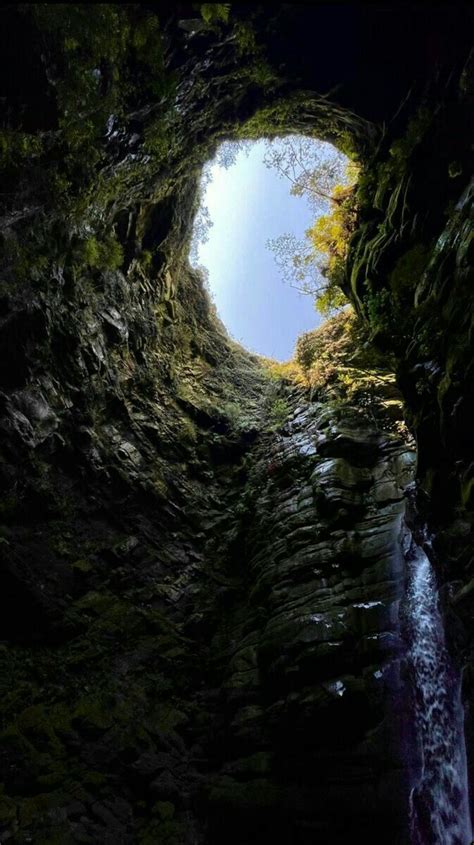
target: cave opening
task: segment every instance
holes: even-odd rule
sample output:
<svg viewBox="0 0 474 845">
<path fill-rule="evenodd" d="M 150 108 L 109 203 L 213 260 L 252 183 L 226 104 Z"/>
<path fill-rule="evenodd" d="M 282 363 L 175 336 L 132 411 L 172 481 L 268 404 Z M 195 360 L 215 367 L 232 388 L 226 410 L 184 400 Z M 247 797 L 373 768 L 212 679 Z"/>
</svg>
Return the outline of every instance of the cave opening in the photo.
<svg viewBox="0 0 474 845">
<path fill-rule="evenodd" d="M 321 325 L 324 319 L 349 304 L 340 291 L 328 301 L 328 292 L 333 290 L 330 265 L 335 253 L 346 249 L 350 232 L 341 230 L 338 217 L 340 196 L 347 204 L 355 184 L 358 166 L 330 143 L 306 135 L 292 134 L 224 142 L 218 146 L 214 156 L 203 168 L 199 189 L 199 206 L 194 219 L 190 255 L 191 264 L 199 269 L 217 312 L 232 337 L 252 352 L 280 361 L 291 359 L 298 336 Z M 343 224 L 348 224 L 352 210 L 348 209 Z"/>
</svg>

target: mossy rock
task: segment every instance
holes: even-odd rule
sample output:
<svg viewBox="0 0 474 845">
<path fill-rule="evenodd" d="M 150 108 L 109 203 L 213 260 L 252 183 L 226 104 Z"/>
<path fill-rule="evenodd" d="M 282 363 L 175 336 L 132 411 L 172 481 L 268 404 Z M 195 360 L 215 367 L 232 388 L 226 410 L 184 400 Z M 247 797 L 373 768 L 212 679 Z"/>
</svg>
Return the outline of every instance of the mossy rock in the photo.
<svg viewBox="0 0 474 845">
<path fill-rule="evenodd" d="M 165 821 L 169 820 L 173 818 L 175 814 L 175 806 L 172 802 L 166 801 L 159 801 L 153 806 L 152 811 L 153 815 L 157 815 L 161 820 Z"/>
<path fill-rule="evenodd" d="M 0 824 L 5 825 L 15 820 L 17 815 L 17 805 L 15 801 L 11 798 L 3 794 L 0 794 Z"/>
<path fill-rule="evenodd" d="M 390 288 L 396 296 L 402 296 L 408 292 L 413 292 L 413 295 L 429 260 L 430 250 L 425 244 L 420 243 L 415 245 L 401 255 L 389 277 Z"/>
<path fill-rule="evenodd" d="M 92 770 L 86 772 L 83 777 L 83 780 L 86 785 L 95 787 L 102 786 L 106 784 L 108 779 L 104 773 L 98 771 Z"/>
<path fill-rule="evenodd" d="M 230 809 L 248 811 L 253 811 L 257 809 L 270 809 L 279 805 L 282 797 L 282 791 L 277 785 L 266 779 L 259 778 L 243 783 L 237 781 L 230 777 L 223 776 L 215 780 L 209 792 L 209 803 Z"/>
<path fill-rule="evenodd" d="M 142 845 L 176 845 L 184 845 L 186 838 L 186 832 L 185 827 L 182 822 L 172 819 L 158 820 L 152 822 L 141 836 L 138 841 Z M 159 802 L 163 804 L 169 802 Z"/>
<path fill-rule="evenodd" d="M 53 796 L 48 793 L 43 793 L 33 797 L 23 799 L 19 805 L 19 819 L 21 827 L 27 827 L 45 817 L 50 809 L 55 806 L 55 801 Z"/>
<path fill-rule="evenodd" d="M 93 564 L 89 560 L 85 559 L 80 559 L 75 561 L 72 565 L 73 570 L 78 572 L 85 573 L 89 572 L 93 568 Z"/>
<path fill-rule="evenodd" d="M 248 757 L 238 759 L 234 761 L 226 767 L 228 772 L 240 777 L 259 776 L 266 775 L 271 771 L 272 765 L 272 755 L 268 752 L 261 751 Z"/>
<path fill-rule="evenodd" d="M 100 731 L 106 731 L 113 725 L 114 717 L 111 711 L 110 705 L 105 701 L 98 697 L 91 696 L 80 699 L 73 711 L 72 718 L 73 722 L 86 729 L 91 728 Z"/>
</svg>

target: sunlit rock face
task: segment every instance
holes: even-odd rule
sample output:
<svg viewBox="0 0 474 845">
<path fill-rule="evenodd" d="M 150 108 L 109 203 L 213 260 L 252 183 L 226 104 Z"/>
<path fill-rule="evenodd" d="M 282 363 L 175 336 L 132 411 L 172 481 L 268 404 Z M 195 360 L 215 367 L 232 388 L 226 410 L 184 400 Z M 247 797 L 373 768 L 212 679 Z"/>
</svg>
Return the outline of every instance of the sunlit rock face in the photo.
<svg viewBox="0 0 474 845">
<path fill-rule="evenodd" d="M 113 25 L 136 33 L 132 51 L 120 60 L 107 43 L 84 69 L 77 44 L 101 44 L 99 34 L 111 32 L 89 6 L 77 40 L 72 19 L 40 19 L 9 6 L 1 32 L 2 92 L 10 106 L 2 139 L 1 420 L 0 614 L 1 646 L 0 840 L 16 842 L 178 843 L 347 842 L 349 837 L 401 843 L 407 835 L 412 740 L 398 609 L 404 578 L 400 542 L 404 487 L 411 476 L 412 453 L 400 442 L 355 419 L 351 407 L 325 408 L 303 395 L 287 395 L 289 416 L 276 433 L 269 411 L 273 394 L 258 361 L 231 343 L 212 313 L 198 277 L 185 264 L 200 168 L 216 144 L 246 124 L 248 133 L 307 131 L 355 149 L 366 163 L 360 186 L 360 217 L 343 282 L 382 346 L 394 356 L 420 455 L 418 517 L 430 521 L 441 579 L 453 583 L 442 595 L 448 612 L 448 643 L 465 669 L 465 695 L 472 696 L 472 586 L 470 569 L 471 271 L 469 267 L 469 121 L 472 84 L 466 46 L 470 31 L 468 11 L 348 10 L 284 6 L 250 21 L 260 53 L 242 56 L 232 23 L 209 27 L 184 3 L 175 11 L 159 4 L 165 74 L 149 89 L 160 57 L 139 51 L 156 32 L 153 6 L 126 11 Z M 96 133 L 87 126 L 113 101 Z M 327 30 L 338 34 L 339 50 L 320 35 Z M 73 73 L 64 90 L 62 73 L 70 60 Z M 236 9 L 236 20 L 247 25 L 250 11 Z M 468 762 L 472 760 L 472 726 L 468 719 Z"/>
</svg>

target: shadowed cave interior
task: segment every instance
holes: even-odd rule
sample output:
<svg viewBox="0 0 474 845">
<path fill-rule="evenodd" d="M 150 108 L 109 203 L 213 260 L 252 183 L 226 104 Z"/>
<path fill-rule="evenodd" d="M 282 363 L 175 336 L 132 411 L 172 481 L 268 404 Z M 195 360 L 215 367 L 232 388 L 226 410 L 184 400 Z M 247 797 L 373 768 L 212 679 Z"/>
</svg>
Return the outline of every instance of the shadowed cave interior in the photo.
<svg viewBox="0 0 474 845">
<path fill-rule="evenodd" d="M 7 4 L 0 32 L 1 89 L 0 466 L 0 842 L 196 845 L 347 843 L 348 839 L 404 845 L 470 845 L 469 785 L 472 781 L 473 733 L 472 389 L 472 11 L 467 5 L 345 5 L 161 4 Z M 351 233 L 337 279 L 357 317 L 340 315 L 302 341 L 297 363 L 276 370 L 232 341 L 212 310 L 201 276 L 187 261 L 202 169 L 222 141 L 293 134 L 328 140 L 358 165 Z"/>
</svg>

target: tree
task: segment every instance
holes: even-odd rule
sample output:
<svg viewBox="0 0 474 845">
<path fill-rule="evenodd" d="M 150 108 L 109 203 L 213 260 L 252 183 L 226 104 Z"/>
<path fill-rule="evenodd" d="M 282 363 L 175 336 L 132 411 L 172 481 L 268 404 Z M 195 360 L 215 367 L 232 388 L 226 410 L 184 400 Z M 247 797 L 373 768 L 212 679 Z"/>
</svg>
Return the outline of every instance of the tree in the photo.
<svg viewBox="0 0 474 845">
<path fill-rule="evenodd" d="M 201 201 L 193 223 L 193 231 L 189 255 L 190 263 L 196 267 L 199 262 L 199 246 L 205 243 L 209 240 L 209 231 L 213 224 L 208 207 Z"/>
<path fill-rule="evenodd" d="M 215 161 L 219 167 L 223 167 L 227 170 L 236 163 L 237 157 L 240 152 L 244 152 L 248 156 L 252 147 L 255 142 L 251 140 L 237 140 L 233 141 L 225 141 L 220 144 L 216 152 Z"/>
<path fill-rule="evenodd" d="M 341 289 L 347 245 L 353 227 L 352 188 L 356 173 L 353 165 L 349 173 L 347 158 L 330 144 L 305 136 L 289 135 L 282 138 L 266 138 L 263 162 L 269 168 L 275 170 L 280 177 L 288 180 L 291 185 L 290 194 L 306 199 L 316 219 L 314 224 L 305 234 L 303 241 L 288 232 L 266 242 L 273 254 L 283 280 L 303 293 L 313 297 L 318 310 L 326 315 L 346 304 L 347 300 Z M 199 261 L 199 245 L 207 242 L 212 221 L 204 201 L 207 186 L 212 178 L 211 162 L 204 168 L 200 186 L 200 201 L 194 224 L 190 255 L 191 262 L 195 267 Z M 213 164 L 227 169 L 234 165 L 241 151 L 248 155 L 256 141 L 249 139 L 241 139 L 234 141 L 225 141 L 218 147 Z"/>
<path fill-rule="evenodd" d="M 198 205 L 196 214 L 194 219 L 189 256 L 190 263 L 196 268 L 199 262 L 199 245 L 206 243 L 209 239 L 209 233 L 210 229 L 213 225 L 209 210 L 204 201 L 207 187 L 212 180 L 212 175 L 211 164 L 209 161 L 203 168 L 198 191 Z"/>
<path fill-rule="evenodd" d="M 284 233 L 276 238 L 267 241 L 268 248 L 273 252 L 275 261 L 281 273 L 283 279 L 302 293 L 314 296 L 321 286 L 320 271 L 314 260 L 314 254 L 307 241 L 301 240 L 291 233 Z"/>
<path fill-rule="evenodd" d="M 290 135 L 283 138 L 266 139 L 266 150 L 263 163 L 269 168 L 276 170 L 279 176 L 288 180 L 291 184 L 290 194 L 303 197 L 307 200 L 314 214 L 320 214 L 333 204 L 339 204 L 339 199 L 333 196 L 333 188 L 338 184 L 344 182 L 347 163 L 345 156 L 329 144 L 309 137 L 298 135 Z"/>
<path fill-rule="evenodd" d="M 343 273 L 343 262 L 328 261 L 328 256 L 318 252 L 308 236 L 312 230 L 308 230 L 306 240 L 300 240 L 290 233 L 284 233 L 277 238 L 267 241 L 268 248 L 272 251 L 282 279 L 303 294 L 311 296 L 314 300 L 316 308 L 322 315 L 326 316 L 345 306 L 348 300 L 340 286 Z"/>
<path fill-rule="evenodd" d="M 313 296 L 317 310 L 325 316 L 345 305 L 348 301 L 342 289 L 347 246 L 354 225 L 353 186 L 357 173 L 356 168 L 347 164 L 347 159 L 331 145 L 301 136 L 288 136 L 287 138 L 267 140 L 267 150 L 264 160 L 266 166 L 275 169 L 281 177 L 290 180 L 292 195 L 305 197 L 316 217 L 314 225 L 305 232 L 305 240 L 299 240 L 289 232 L 267 242 L 268 247 L 273 253 L 283 279 L 302 293 Z"/>
</svg>

